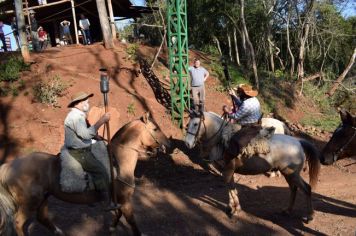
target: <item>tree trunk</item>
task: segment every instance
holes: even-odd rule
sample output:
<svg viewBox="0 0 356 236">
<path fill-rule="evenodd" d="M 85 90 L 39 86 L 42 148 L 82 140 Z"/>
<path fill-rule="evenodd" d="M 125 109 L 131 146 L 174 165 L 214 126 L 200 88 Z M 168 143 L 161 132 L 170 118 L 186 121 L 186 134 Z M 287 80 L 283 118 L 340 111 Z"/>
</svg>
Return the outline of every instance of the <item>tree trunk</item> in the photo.
<svg viewBox="0 0 356 236">
<path fill-rule="evenodd" d="M 240 66 L 240 61 L 238 47 L 237 40 L 237 36 L 236 27 L 234 27 L 234 33 L 233 31 L 234 37 L 235 51 L 236 61 L 238 66 Z"/>
<path fill-rule="evenodd" d="M 218 39 L 215 35 L 211 36 L 213 37 L 213 39 L 215 42 L 217 46 L 217 48 L 219 52 L 219 53 L 221 57 L 222 53 L 219 40 Z"/>
<path fill-rule="evenodd" d="M 227 33 L 228 42 L 229 52 L 229 60 L 232 61 L 232 50 L 231 39 L 229 33 Z"/>
<path fill-rule="evenodd" d="M 286 27 L 287 33 L 286 31 L 287 35 L 287 46 L 289 54 L 291 58 L 291 62 L 290 73 L 291 78 L 293 78 L 294 72 L 295 63 L 295 59 L 293 54 L 291 50 L 290 43 L 290 35 L 289 30 L 290 14 L 290 5 L 288 5 L 288 12 Z"/>
<path fill-rule="evenodd" d="M 271 71 L 273 72 L 275 71 L 274 58 L 273 49 L 271 40 L 272 36 L 271 34 L 271 30 L 269 28 L 268 32 L 269 30 L 267 38 L 268 44 L 270 61 Z"/>
<path fill-rule="evenodd" d="M 243 29 L 246 39 L 247 44 L 248 44 L 251 57 L 253 70 L 254 74 L 256 88 L 259 89 L 259 81 L 258 76 L 257 67 L 254 50 L 253 46 L 249 38 L 249 37 L 248 33 L 244 16 L 244 0 L 240 0 L 241 6 L 240 12 L 241 14 L 241 21 Z"/>
<path fill-rule="evenodd" d="M 310 24 L 311 12 L 312 14 L 314 4 L 314 0 L 311 0 L 306 13 L 305 14 L 305 19 L 302 25 L 301 30 L 299 54 L 298 61 L 298 80 L 302 81 L 303 83 L 304 73 L 304 67 L 305 45 L 309 34 Z"/>
<path fill-rule="evenodd" d="M 16 17 L 18 29 L 21 53 L 23 58 L 25 62 L 29 62 L 30 60 L 30 56 L 25 30 L 25 19 L 23 13 L 23 5 L 22 0 L 15 0 L 15 5 Z"/>
<path fill-rule="evenodd" d="M 97 7 L 98 11 L 101 28 L 103 36 L 104 45 L 106 49 L 108 49 L 113 48 L 113 44 L 112 35 L 108 18 L 107 10 L 106 9 L 105 0 L 96 0 Z"/>
<path fill-rule="evenodd" d="M 327 94 L 330 96 L 332 96 L 335 92 L 337 89 L 339 85 L 344 79 L 347 74 L 353 65 L 355 61 L 356 55 L 356 48 L 355 48 L 352 56 L 351 57 L 348 65 L 344 71 L 337 79 L 334 83 L 335 83 L 332 87 Z"/>
</svg>

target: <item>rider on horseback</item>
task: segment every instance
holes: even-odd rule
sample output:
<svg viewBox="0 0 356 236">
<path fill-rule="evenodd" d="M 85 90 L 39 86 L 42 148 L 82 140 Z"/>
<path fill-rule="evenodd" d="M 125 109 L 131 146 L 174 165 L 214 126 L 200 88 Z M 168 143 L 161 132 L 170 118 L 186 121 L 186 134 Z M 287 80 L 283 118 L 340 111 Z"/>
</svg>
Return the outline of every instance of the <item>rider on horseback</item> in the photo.
<svg viewBox="0 0 356 236">
<path fill-rule="evenodd" d="M 110 113 L 105 113 L 94 125 L 90 126 L 86 119 L 89 108 L 89 98 L 93 96 L 93 94 L 88 94 L 84 92 L 80 92 L 72 96 L 72 99 L 68 106 L 71 110 L 68 114 L 64 121 L 65 133 L 65 139 L 64 141 L 65 145 L 72 157 L 80 163 L 84 171 L 88 172 L 93 178 L 93 180 L 96 191 L 100 192 L 101 200 L 108 206 L 105 206 L 106 210 L 113 210 L 113 207 L 110 207 L 111 199 L 109 191 L 109 177 L 104 166 L 96 159 L 91 151 L 91 146 L 95 141 L 94 139 L 97 135 L 97 131 L 102 125 L 110 120 Z"/>
<path fill-rule="evenodd" d="M 260 104 L 256 96 L 258 95 L 258 91 L 254 90 L 250 85 L 242 84 L 236 88 L 237 96 L 234 91 L 235 90 L 230 89 L 229 94 L 233 97 L 233 101 L 236 106 L 236 111 L 230 112 L 226 105 L 223 106 L 223 110 L 226 115 L 231 119 L 235 120 L 242 126 L 241 129 L 232 136 L 228 147 L 224 154 L 225 163 L 227 163 L 238 155 L 245 146 L 258 134 L 261 129 L 260 120 L 261 117 Z"/>
</svg>

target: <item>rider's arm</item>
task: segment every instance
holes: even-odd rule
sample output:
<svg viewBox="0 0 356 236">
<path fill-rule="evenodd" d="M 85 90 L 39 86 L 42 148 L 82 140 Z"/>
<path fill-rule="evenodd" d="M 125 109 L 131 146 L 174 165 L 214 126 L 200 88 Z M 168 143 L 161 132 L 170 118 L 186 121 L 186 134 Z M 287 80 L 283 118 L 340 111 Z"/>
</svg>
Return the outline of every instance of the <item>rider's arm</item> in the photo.
<svg viewBox="0 0 356 236">
<path fill-rule="evenodd" d="M 229 118 L 237 120 L 239 120 L 243 118 L 248 115 L 251 111 L 251 108 L 247 105 L 245 104 L 247 103 L 242 103 L 241 107 L 239 109 L 236 113 L 229 114 Z"/>
</svg>

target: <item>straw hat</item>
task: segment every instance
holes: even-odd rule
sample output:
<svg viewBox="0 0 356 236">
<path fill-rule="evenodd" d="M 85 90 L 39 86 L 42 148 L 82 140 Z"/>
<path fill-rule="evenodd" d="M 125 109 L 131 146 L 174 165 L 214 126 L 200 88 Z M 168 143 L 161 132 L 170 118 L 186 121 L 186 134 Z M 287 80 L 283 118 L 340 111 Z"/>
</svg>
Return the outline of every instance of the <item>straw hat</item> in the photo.
<svg viewBox="0 0 356 236">
<path fill-rule="evenodd" d="M 242 92 L 251 97 L 254 97 L 258 95 L 258 91 L 253 89 L 252 86 L 245 84 L 240 84 L 234 89 L 238 92 Z"/>
<path fill-rule="evenodd" d="M 88 98 L 94 96 L 93 93 L 89 94 L 81 91 L 82 92 L 79 92 L 75 94 L 71 97 L 71 101 L 68 105 L 68 107 L 73 107 L 75 103 L 86 100 Z"/>
</svg>

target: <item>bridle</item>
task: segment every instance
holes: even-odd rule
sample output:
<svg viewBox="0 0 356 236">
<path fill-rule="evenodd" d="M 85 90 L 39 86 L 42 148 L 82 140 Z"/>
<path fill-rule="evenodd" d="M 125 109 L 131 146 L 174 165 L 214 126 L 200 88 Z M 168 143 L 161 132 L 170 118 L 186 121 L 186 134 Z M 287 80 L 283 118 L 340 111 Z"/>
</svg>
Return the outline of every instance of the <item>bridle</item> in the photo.
<svg viewBox="0 0 356 236">
<path fill-rule="evenodd" d="M 351 137 L 338 151 L 334 152 L 333 158 L 334 162 L 337 161 L 337 156 L 338 158 L 339 154 L 343 152 L 353 140 L 356 136 L 356 127 L 352 126 L 351 127 L 354 131 L 353 135 Z"/>
</svg>

